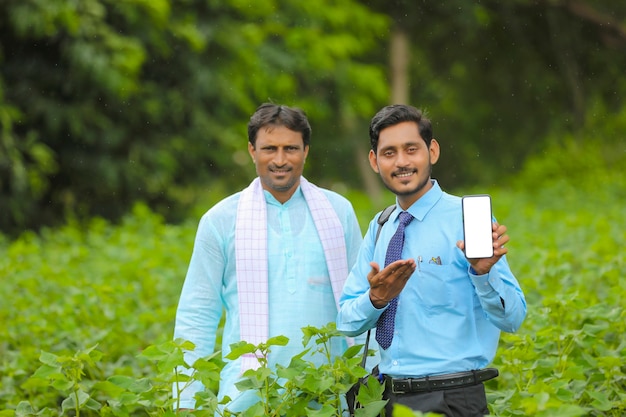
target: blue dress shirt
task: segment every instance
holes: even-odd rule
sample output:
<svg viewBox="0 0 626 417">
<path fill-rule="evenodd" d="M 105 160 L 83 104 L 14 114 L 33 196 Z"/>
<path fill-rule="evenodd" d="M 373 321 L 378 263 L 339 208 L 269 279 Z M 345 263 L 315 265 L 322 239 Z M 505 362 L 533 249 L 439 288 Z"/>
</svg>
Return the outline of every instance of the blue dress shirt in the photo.
<svg viewBox="0 0 626 417">
<path fill-rule="evenodd" d="M 416 259 L 417 266 L 400 295 L 392 344 L 387 350 L 381 350 L 380 372 L 395 377 L 420 377 L 484 368 L 494 359 L 501 330 L 515 333 L 526 315 L 526 305 L 523 293 L 505 258 L 501 257 L 488 274 L 478 276 L 470 273 L 470 265 L 461 250 L 456 247 L 456 242 L 463 239 L 463 230 L 460 198 L 443 192 L 436 181 L 432 179 L 433 187 L 407 210 L 415 219 L 405 228 L 405 240 L 402 259 Z M 398 216 L 400 211 L 396 209 L 383 227 L 377 245 L 375 239 L 378 225 L 375 218 L 370 224 L 356 263 L 351 271 L 344 287 L 337 322 L 338 329 L 350 336 L 356 336 L 374 327 L 385 308 L 377 309 L 370 302 L 367 275 L 371 269 L 369 262 L 374 261 L 383 267 L 387 246 L 399 223 Z"/>
<path fill-rule="evenodd" d="M 269 192 L 264 191 L 267 207 L 268 228 L 269 316 L 269 337 L 283 335 L 289 338 L 288 346 L 273 347 L 269 360 L 272 367 L 277 363 L 287 366 L 293 356 L 303 352 L 301 328 L 307 326 L 321 327 L 336 319 L 337 311 L 322 245 L 302 191 L 299 187 L 290 200 L 281 205 Z M 218 327 L 224 310 L 226 315 L 223 331 L 222 349 L 225 356 L 229 353 L 231 344 L 240 341 L 240 329 L 235 260 L 235 223 L 240 192 L 224 199 L 209 210 L 200 221 L 189 266 L 181 294 L 176 317 L 174 337 L 192 341 L 197 348 L 185 356 L 189 364 L 214 352 Z M 343 226 L 347 251 L 348 269 L 354 264 L 362 239 L 361 231 L 352 207 L 348 200 L 336 193 L 321 189 L 329 200 Z M 252 391 L 242 394 L 234 385 L 240 376 L 240 360 L 227 363 L 221 374 L 219 399 L 228 394 L 233 401 L 227 406 L 231 411 L 243 411 L 258 399 Z M 180 403 L 181 408 L 195 408 L 193 395 L 204 387 L 197 381 L 193 386 L 183 392 Z M 332 351 L 334 355 L 341 355 L 347 347 L 345 338 L 333 340 Z M 320 365 L 322 357 L 311 359 Z"/>
</svg>

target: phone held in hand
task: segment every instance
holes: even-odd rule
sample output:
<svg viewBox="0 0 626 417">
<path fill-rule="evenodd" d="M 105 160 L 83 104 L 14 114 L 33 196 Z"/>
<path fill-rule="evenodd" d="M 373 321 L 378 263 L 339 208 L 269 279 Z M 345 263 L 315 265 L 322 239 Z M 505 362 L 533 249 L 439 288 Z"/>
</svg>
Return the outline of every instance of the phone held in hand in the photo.
<svg viewBox="0 0 626 417">
<path fill-rule="evenodd" d="M 492 208 L 490 195 L 483 194 L 477 195 L 466 195 L 462 197 L 463 228 L 464 234 L 465 252 L 465 256 L 470 259 L 479 258 L 489 258 L 493 256 Z"/>
</svg>

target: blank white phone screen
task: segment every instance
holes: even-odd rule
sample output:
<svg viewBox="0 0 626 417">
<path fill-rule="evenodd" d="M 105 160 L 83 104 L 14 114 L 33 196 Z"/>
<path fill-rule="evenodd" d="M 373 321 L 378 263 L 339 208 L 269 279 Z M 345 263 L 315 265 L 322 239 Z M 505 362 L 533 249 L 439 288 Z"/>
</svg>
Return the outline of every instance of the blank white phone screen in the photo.
<svg viewBox="0 0 626 417">
<path fill-rule="evenodd" d="M 468 195 L 462 197 L 463 221 L 465 249 L 465 256 L 468 258 L 489 258 L 493 255 L 492 220 L 491 199 L 489 195 Z"/>
</svg>

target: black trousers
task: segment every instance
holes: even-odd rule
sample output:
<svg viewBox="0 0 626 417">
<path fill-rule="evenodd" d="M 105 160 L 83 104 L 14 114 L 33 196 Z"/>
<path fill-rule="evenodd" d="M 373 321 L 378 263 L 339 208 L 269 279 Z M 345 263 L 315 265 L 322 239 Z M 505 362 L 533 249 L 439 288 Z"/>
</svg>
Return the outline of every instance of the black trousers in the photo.
<svg viewBox="0 0 626 417">
<path fill-rule="evenodd" d="M 383 395 L 383 399 L 390 399 L 385 408 L 386 417 L 392 417 L 393 404 L 401 404 L 415 411 L 419 411 L 423 413 L 430 412 L 438 413 L 448 417 L 480 417 L 490 414 L 488 409 L 484 385 L 480 383 L 471 386 L 445 390 L 403 394 L 395 394 L 391 392 L 390 384 L 387 384 Z"/>
</svg>

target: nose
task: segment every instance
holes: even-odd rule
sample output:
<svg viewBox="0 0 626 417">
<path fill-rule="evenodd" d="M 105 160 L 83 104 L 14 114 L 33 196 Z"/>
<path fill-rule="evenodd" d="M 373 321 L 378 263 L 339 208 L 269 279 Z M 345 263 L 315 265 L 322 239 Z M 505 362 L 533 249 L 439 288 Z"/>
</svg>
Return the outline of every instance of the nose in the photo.
<svg viewBox="0 0 626 417">
<path fill-rule="evenodd" d="M 407 166 L 409 162 L 409 158 L 406 156 L 404 152 L 400 152 L 396 154 L 398 155 L 397 156 L 395 161 L 395 165 L 399 167 L 403 167 Z"/>
<path fill-rule="evenodd" d="M 286 153 L 283 149 L 278 149 L 274 157 L 274 162 L 277 166 L 281 166 L 285 164 L 287 160 L 287 156 Z"/>
</svg>

